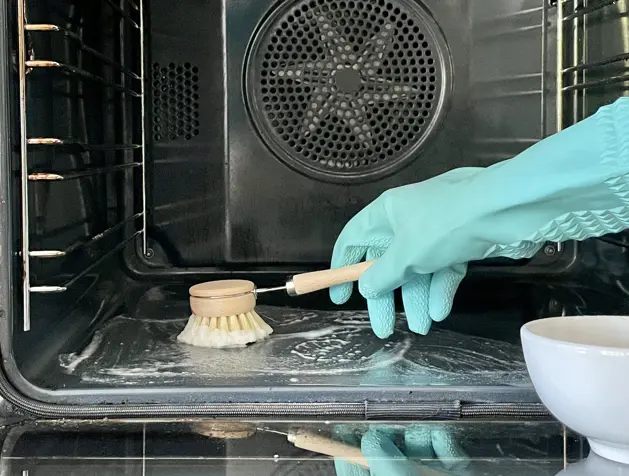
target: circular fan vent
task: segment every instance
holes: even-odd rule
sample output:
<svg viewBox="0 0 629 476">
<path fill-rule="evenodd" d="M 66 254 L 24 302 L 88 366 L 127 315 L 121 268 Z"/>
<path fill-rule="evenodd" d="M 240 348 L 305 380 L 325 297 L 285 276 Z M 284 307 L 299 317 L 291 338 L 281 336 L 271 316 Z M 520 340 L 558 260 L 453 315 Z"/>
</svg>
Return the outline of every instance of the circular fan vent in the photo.
<svg viewBox="0 0 629 476">
<path fill-rule="evenodd" d="M 436 126 L 444 110 L 444 104 L 450 85 L 451 65 L 445 40 L 432 17 L 414 0 L 378 0 L 371 2 L 340 0 L 299 0 L 280 4 L 260 26 L 251 44 L 245 67 L 245 93 L 252 121 L 268 147 L 285 163 L 311 176 L 326 180 L 341 181 L 367 180 L 391 173 L 417 157 L 419 149 Z"/>
</svg>

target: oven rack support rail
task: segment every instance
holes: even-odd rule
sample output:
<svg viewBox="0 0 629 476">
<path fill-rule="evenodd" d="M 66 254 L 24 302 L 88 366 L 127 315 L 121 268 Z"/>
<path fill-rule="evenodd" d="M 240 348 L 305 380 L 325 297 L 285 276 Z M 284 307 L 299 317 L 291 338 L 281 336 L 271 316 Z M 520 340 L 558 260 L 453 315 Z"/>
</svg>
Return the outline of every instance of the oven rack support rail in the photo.
<svg viewBox="0 0 629 476">
<path fill-rule="evenodd" d="M 23 318 L 23 331 L 29 331 L 31 327 L 31 294 L 36 293 L 62 293 L 138 237 L 141 241 L 141 249 L 144 254 L 148 254 L 147 233 L 146 135 L 144 119 L 146 114 L 145 21 L 144 0 L 120 0 L 119 4 L 111 0 L 101 0 L 122 21 L 139 32 L 140 41 L 139 50 L 140 72 L 135 72 L 85 43 L 79 34 L 59 25 L 46 23 L 32 24 L 27 21 L 26 0 L 18 0 L 17 7 L 19 99 L 20 135 L 19 150 L 21 205 L 21 247 Z M 30 137 L 27 128 L 27 99 L 28 75 L 36 70 L 42 70 L 49 74 L 63 74 L 81 81 L 88 81 L 129 97 L 139 100 L 142 118 L 139 143 L 107 144 L 86 143 L 69 138 L 47 137 Z M 136 171 L 141 174 L 141 211 L 116 223 L 99 233 L 71 244 L 61 249 L 31 250 L 30 230 L 29 183 L 42 181 L 53 182 L 82 179 L 93 176 L 118 173 L 127 170 Z M 80 249 L 89 247 L 105 238 L 120 234 L 129 227 L 134 230 L 127 236 L 123 236 L 115 246 L 60 283 L 32 285 L 31 259 L 57 259 L 68 255 Z M 29 167 L 29 152 L 37 148 L 54 148 L 77 152 L 133 151 L 135 159 L 119 164 L 66 171 L 44 170 L 33 171 Z M 47 58 L 36 58 L 28 43 L 27 34 L 62 35 L 66 40 L 74 43 L 75 47 L 110 68 L 122 74 L 125 80 L 122 85 L 92 73 L 76 65 Z"/>
<path fill-rule="evenodd" d="M 513 38 L 539 31 L 541 36 L 541 73 L 535 72 L 484 79 L 474 83 L 475 99 L 483 101 L 508 101 L 512 98 L 540 97 L 540 137 L 484 137 L 476 140 L 474 144 L 480 147 L 477 157 L 490 163 L 511 158 L 516 150 L 532 145 L 550 133 L 547 120 L 549 99 L 554 93 L 557 132 L 587 117 L 586 93 L 591 90 L 599 90 L 612 85 L 629 85 L 629 74 L 625 71 L 629 58 L 629 44 L 623 52 L 599 58 L 588 58 L 588 46 L 587 23 L 588 16 L 613 13 L 612 9 L 617 9 L 618 18 L 624 31 L 629 30 L 629 19 L 620 10 L 624 4 L 615 0 L 543 0 L 540 5 L 491 17 L 474 24 L 474 37 L 476 41 L 499 42 L 506 38 Z M 555 30 L 556 63 L 552 65 L 549 56 L 550 40 Z M 605 69 L 616 67 L 620 72 L 612 74 L 601 74 Z M 483 147 L 490 149 L 484 153 Z"/>
<path fill-rule="evenodd" d="M 616 7 L 616 15 L 624 34 L 629 28 L 629 20 L 626 12 L 620 12 L 623 3 L 616 0 L 593 0 L 586 2 L 578 0 L 551 0 L 551 4 L 556 7 L 560 25 L 557 29 L 556 42 L 557 53 L 556 74 L 556 115 L 557 129 L 560 130 L 585 118 L 587 114 L 587 102 L 586 91 L 600 89 L 613 85 L 627 86 L 629 82 L 629 74 L 626 70 L 629 59 L 629 45 L 623 44 L 623 49 L 627 50 L 610 56 L 593 59 L 588 58 L 588 15 L 606 13 Z M 610 75 L 601 74 L 608 67 L 617 67 L 620 72 Z M 593 74 L 598 77 L 589 80 L 588 76 Z M 570 54 L 565 54 L 569 47 Z"/>
</svg>

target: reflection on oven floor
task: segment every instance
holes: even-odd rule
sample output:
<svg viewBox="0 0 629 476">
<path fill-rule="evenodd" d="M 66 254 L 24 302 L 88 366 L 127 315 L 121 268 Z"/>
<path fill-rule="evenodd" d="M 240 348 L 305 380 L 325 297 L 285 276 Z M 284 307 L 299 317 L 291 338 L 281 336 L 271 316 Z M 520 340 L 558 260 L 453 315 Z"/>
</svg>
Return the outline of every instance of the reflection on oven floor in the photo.
<svg viewBox="0 0 629 476">
<path fill-rule="evenodd" d="M 322 423 L 289 423 L 249 422 L 254 431 L 236 437 L 222 438 L 207 433 L 217 423 L 212 421 L 172 422 L 168 423 L 102 422 L 41 422 L 13 428 L 4 436 L 0 469 L 0 474 L 20 476 L 85 475 L 205 475 L 242 476 L 255 474 L 262 476 L 306 476 L 335 475 L 333 462 L 329 457 L 294 448 L 283 435 L 254 429 L 258 427 L 269 427 L 275 431 L 287 431 L 291 428 L 300 428 L 329 437 L 339 429 L 339 425 Z M 565 433 L 561 425 L 553 422 L 506 423 L 484 421 L 480 422 L 465 422 L 397 423 L 394 428 L 402 432 L 410 426 L 420 424 L 449 432 L 466 455 L 465 476 L 553 476 L 564 467 L 564 461 L 579 461 L 587 455 L 580 438 Z M 372 422 L 368 425 L 364 423 L 344 423 L 359 434 L 373 427 L 392 428 L 392 424 Z M 434 458 L 420 463 L 440 469 L 443 464 Z"/>
</svg>

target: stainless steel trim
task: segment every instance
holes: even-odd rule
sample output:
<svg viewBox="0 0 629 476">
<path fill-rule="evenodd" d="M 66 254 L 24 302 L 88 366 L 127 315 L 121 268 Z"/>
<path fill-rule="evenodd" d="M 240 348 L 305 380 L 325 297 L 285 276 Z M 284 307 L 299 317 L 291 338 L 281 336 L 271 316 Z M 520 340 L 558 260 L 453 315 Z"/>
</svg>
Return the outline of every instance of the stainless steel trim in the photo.
<svg viewBox="0 0 629 476">
<path fill-rule="evenodd" d="M 34 68 L 62 71 L 82 79 L 94 81 L 131 96 L 142 98 L 142 121 L 145 114 L 145 58 L 144 1 L 140 0 L 140 6 L 133 0 L 125 0 L 132 10 L 140 13 L 141 25 L 137 25 L 126 10 L 121 8 L 111 0 L 106 0 L 113 10 L 140 30 L 141 40 L 141 76 L 135 73 L 124 66 L 85 44 L 80 36 L 72 31 L 53 24 L 27 24 L 26 0 L 17 0 L 18 50 L 17 59 L 19 86 L 20 141 L 21 217 L 21 244 L 23 311 L 23 329 L 28 332 L 31 327 L 31 293 L 63 293 L 78 280 L 92 271 L 142 233 L 146 254 L 146 149 L 145 126 L 142 122 L 142 142 L 138 144 L 91 144 L 73 140 L 50 137 L 27 137 L 27 74 Z M 111 173 L 141 166 L 143 193 L 141 211 L 92 237 L 88 237 L 59 250 L 30 250 L 29 197 L 29 181 L 52 181 L 76 179 L 101 174 Z M 142 229 L 135 231 L 77 273 L 67 278 L 66 283 L 59 285 L 33 285 L 29 259 L 51 259 L 63 257 L 80 248 L 87 247 L 135 222 L 142 216 Z M 30 147 L 60 147 L 80 151 L 110 151 L 142 149 L 142 160 L 129 163 L 66 171 L 29 171 L 28 153 Z M 124 74 L 122 84 L 113 82 L 74 65 L 51 60 L 35 59 L 28 48 L 27 31 L 34 32 L 58 32 L 78 43 L 78 47 L 92 55 L 104 63 Z M 125 77 L 141 81 L 142 93 L 126 87 Z"/>
<path fill-rule="evenodd" d="M 288 291 L 288 282 L 285 286 L 281 286 L 269 288 L 254 288 L 253 290 L 239 293 L 226 295 L 216 296 L 209 296 L 203 297 L 200 299 L 207 299 L 211 300 L 220 299 L 239 297 L 245 296 L 253 293 L 255 298 L 260 294 L 279 291 Z"/>
<path fill-rule="evenodd" d="M 255 295 L 260 294 L 271 292 L 282 291 L 287 291 L 288 282 L 286 285 L 269 288 L 258 288 L 253 291 L 257 294 Z"/>
<path fill-rule="evenodd" d="M 67 287 L 61 286 L 56 286 L 44 285 L 42 286 L 34 286 L 30 288 L 30 292 L 33 293 L 59 293 L 67 291 Z"/>
<path fill-rule="evenodd" d="M 287 290 L 288 295 L 292 297 L 297 296 L 297 294 L 294 283 L 293 278 L 290 278 L 287 282 L 285 286 L 286 292 Z"/>
<path fill-rule="evenodd" d="M 254 288 L 253 290 L 239 293 L 226 295 L 216 296 L 208 296 L 200 297 L 200 299 L 214 300 L 221 299 L 240 297 L 245 296 L 253 293 L 255 298 L 258 294 L 258 290 Z M 259 291 L 264 292 L 264 289 Z"/>
<path fill-rule="evenodd" d="M 606 86 L 612 84 L 627 82 L 629 81 L 629 74 L 624 74 L 599 80 L 595 80 L 587 82 L 579 82 L 569 86 L 564 87 L 563 90 L 567 92 L 571 91 L 582 90 L 590 88 Z"/>
<path fill-rule="evenodd" d="M 573 12 L 563 17 L 563 15 L 557 17 L 563 19 L 563 21 L 568 21 L 572 20 L 576 18 L 582 17 L 588 14 L 606 7 L 616 4 L 618 0 L 604 0 L 596 2 L 594 5 L 588 6 L 584 6 L 579 8 L 580 3 L 574 2 L 575 6 Z M 561 2 L 558 2 L 558 7 Z"/>
<path fill-rule="evenodd" d="M 129 4 L 133 9 L 138 10 L 141 8 L 132 0 L 125 0 L 127 4 Z"/>
<path fill-rule="evenodd" d="M 141 76 L 140 80 L 141 84 L 141 146 L 142 182 L 142 252 L 145 257 L 149 255 L 147 231 L 147 193 L 146 170 L 146 80 L 145 57 L 145 43 L 144 0 L 139 0 L 140 28 L 140 48 Z"/>
<path fill-rule="evenodd" d="M 33 258 L 46 259 L 56 258 L 65 256 L 73 252 L 78 249 L 87 247 L 95 243 L 119 230 L 126 225 L 133 222 L 141 216 L 141 212 L 122 221 L 87 240 L 78 241 L 62 250 L 31 250 L 28 255 Z"/>
<path fill-rule="evenodd" d="M 48 138 L 41 137 L 37 138 L 27 138 L 27 145 L 32 146 L 50 146 L 78 148 L 83 150 L 100 151 L 106 151 L 125 150 L 141 148 L 141 144 L 90 144 L 74 141 L 70 139 Z"/>
<path fill-rule="evenodd" d="M 564 70 L 563 62 L 564 32 L 563 16 L 564 6 L 563 0 L 559 0 L 557 3 L 557 12 L 556 53 L 557 57 L 556 64 L 556 113 L 557 131 L 561 131 L 563 128 L 563 77 L 562 71 Z"/>
<path fill-rule="evenodd" d="M 563 72 L 564 74 L 572 72 L 576 70 L 589 69 L 594 69 L 602 67 L 618 62 L 625 61 L 629 61 L 629 52 L 620 54 L 605 58 L 604 59 L 592 62 L 582 63 L 564 69 Z"/>
<path fill-rule="evenodd" d="M 81 37 L 72 31 L 54 24 L 27 24 L 25 27 L 26 31 L 35 32 L 44 32 L 59 33 L 71 39 L 77 43 L 81 49 L 93 55 L 105 63 L 119 70 L 125 74 L 135 79 L 141 79 L 141 76 L 129 70 L 122 65 L 112 60 L 96 49 L 90 47 L 84 43 Z"/>
<path fill-rule="evenodd" d="M 23 331 L 29 331 L 31 326 L 30 315 L 30 286 L 29 229 L 28 186 L 28 157 L 26 103 L 26 64 L 27 52 L 25 32 L 25 11 L 26 7 L 25 0 L 18 0 L 17 4 L 18 38 L 18 65 L 19 89 L 20 135 L 21 196 L 21 237 L 22 283 L 23 305 Z"/>
<path fill-rule="evenodd" d="M 134 28 L 140 29 L 140 27 L 127 13 L 111 0 L 105 0 L 112 10 L 119 14 L 122 18 L 129 22 Z M 134 4 L 129 0 L 126 2 L 132 5 Z"/>
<path fill-rule="evenodd" d="M 116 90 L 130 95 L 134 97 L 141 97 L 141 93 L 139 93 L 119 84 L 113 82 L 91 73 L 81 68 L 69 64 L 51 60 L 27 60 L 25 66 L 31 69 L 44 68 L 60 70 L 66 73 L 82 77 L 93 81 Z"/>
<path fill-rule="evenodd" d="M 138 162 L 108 166 L 82 170 L 75 170 L 63 172 L 37 172 L 29 173 L 29 181 L 59 181 L 76 179 L 115 172 L 141 166 L 142 164 Z"/>
<path fill-rule="evenodd" d="M 547 47 L 548 25 L 548 1 L 543 0 L 542 15 L 542 25 L 541 48 L 541 67 L 540 88 L 542 92 L 540 99 L 540 138 L 543 139 L 546 135 L 547 119 L 546 102 L 547 84 L 546 86 L 547 64 Z"/>
<path fill-rule="evenodd" d="M 579 64 L 580 60 L 579 54 L 581 49 L 581 43 L 582 39 L 580 33 L 580 24 L 583 19 L 583 15 L 574 15 L 574 13 L 568 16 L 572 19 L 571 31 L 572 29 L 572 64 L 574 65 Z M 572 89 L 572 124 L 576 124 L 579 119 L 579 91 L 576 89 Z M 573 0 L 573 12 L 579 12 L 579 4 L 582 0 Z M 579 77 L 579 72 L 575 71 L 573 74 L 572 83 L 576 84 L 580 82 Z"/>
<path fill-rule="evenodd" d="M 33 287 L 30 288 L 30 292 L 35 293 L 55 293 L 64 292 L 80 279 L 86 275 L 101 264 L 107 259 L 114 254 L 139 235 L 142 231 L 138 231 L 123 241 L 103 255 L 97 260 L 93 262 L 81 271 L 72 277 L 62 285 L 59 286 L 55 285 L 45 285 Z"/>
</svg>

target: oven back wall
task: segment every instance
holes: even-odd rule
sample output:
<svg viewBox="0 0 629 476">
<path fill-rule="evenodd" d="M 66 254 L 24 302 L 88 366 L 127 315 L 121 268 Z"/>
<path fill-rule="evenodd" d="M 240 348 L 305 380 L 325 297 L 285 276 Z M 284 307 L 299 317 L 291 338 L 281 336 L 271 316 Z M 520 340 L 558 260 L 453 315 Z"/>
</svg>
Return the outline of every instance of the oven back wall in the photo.
<svg viewBox="0 0 629 476">
<path fill-rule="evenodd" d="M 512 156 L 544 135 L 540 83 L 542 64 L 541 2 L 511 5 L 493 1 L 384 0 L 370 3 L 341 0 L 223 1 L 151 1 L 152 110 L 150 115 L 152 232 L 153 245 L 176 266 L 230 266 L 271 263 L 315 263 L 328 261 L 335 238 L 349 218 L 388 188 L 423 180 L 460 166 L 486 166 Z M 501 24 L 485 19 L 528 8 L 532 13 Z M 506 76 L 522 77 L 514 83 L 491 83 Z"/>
</svg>

